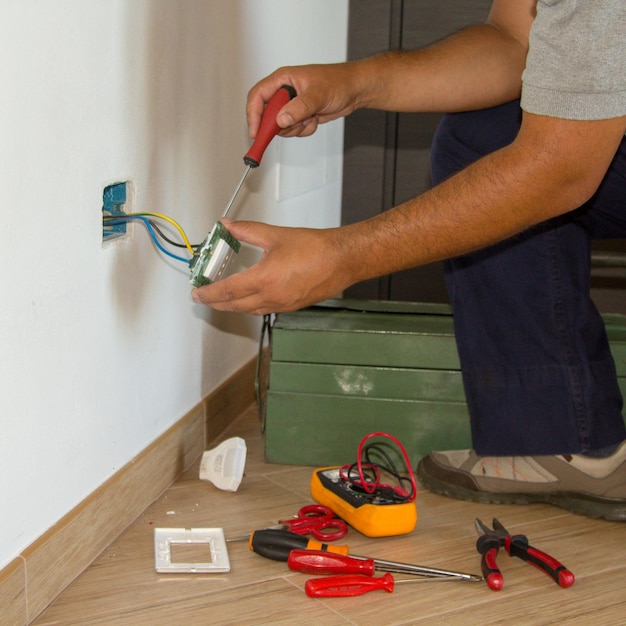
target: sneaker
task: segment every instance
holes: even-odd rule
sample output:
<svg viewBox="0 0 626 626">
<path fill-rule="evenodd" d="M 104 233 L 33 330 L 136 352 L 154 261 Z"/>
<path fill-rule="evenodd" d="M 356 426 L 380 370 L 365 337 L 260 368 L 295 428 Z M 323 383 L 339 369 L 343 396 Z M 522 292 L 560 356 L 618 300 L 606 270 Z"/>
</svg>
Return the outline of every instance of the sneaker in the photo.
<svg viewBox="0 0 626 626">
<path fill-rule="evenodd" d="M 563 508 L 575 514 L 615 521 L 626 521 L 626 440 L 617 449 L 612 455 L 604 458 L 594 458 L 580 454 L 568 455 L 501 457 L 480 457 L 472 450 L 433 452 L 421 460 L 417 469 L 418 476 L 423 486 L 433 492 L 459 499 L 485 503 L 510 504 L 549 503 Z"/>
</svg>

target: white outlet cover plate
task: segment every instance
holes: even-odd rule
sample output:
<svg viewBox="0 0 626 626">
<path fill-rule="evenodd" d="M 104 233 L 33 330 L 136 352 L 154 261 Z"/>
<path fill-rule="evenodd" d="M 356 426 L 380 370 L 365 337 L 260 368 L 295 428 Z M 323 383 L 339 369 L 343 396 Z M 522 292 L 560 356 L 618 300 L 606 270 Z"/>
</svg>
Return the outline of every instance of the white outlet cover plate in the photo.
<svg viewBox="0 0 626 626">
<path fill-rule="evenodd" d="M 154 533 L 155 561 L 155 570 L 160 573 L 224 573 L 230 571 L 230 565 L 225 537 L 222 528 L 155 528 Z M 175 544 L 181 545 L 198 544 L 208 544 L 212 560 L 207 563 L 196 563 L 186 562 L 176 563 L 172 561 L 171 546 Z"/>
</svg>

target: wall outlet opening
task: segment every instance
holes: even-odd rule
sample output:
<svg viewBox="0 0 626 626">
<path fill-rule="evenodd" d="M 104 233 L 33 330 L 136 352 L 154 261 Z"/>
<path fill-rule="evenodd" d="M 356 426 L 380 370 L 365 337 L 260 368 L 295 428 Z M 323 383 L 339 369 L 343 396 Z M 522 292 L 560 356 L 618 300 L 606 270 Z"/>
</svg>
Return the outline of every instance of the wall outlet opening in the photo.
<svg viewBox="0 0 626 626">
<path fill-rule="evenodd" d="M 130 201 L 130 183 L 126 182 L 119 182 L 105 187 L 103 191 L 102 217 L 109 217 L 124 216 L 127 212 L 128 204 Z M 102 230 L 102 241 L 105 242 L 127 235 L 127 221 L 115 221 L 103 219 Z"/>
</svg>

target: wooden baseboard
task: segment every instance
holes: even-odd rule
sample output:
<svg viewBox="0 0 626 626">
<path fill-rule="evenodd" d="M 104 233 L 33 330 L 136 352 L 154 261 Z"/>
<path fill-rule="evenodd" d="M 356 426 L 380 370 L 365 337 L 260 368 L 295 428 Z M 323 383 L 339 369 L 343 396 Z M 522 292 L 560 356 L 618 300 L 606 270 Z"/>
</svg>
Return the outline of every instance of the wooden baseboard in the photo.
<svg viewBox="0 0 626 626">
<path fill-rule="evenodd" d="M 255 395 L 254 384 L 256 373 L 256 359 L 252 359 L 249 363 L 244 366 L 233 376 L 226 381 L 205 399 L 203 403 L 206 417 L 206 437 L 205 441 L 207 448 L 211 446 L 220 433 L 233 421 L 234 417 L 238 416 L 255 402 Z"/>
<path fill-rule="evenodd" d="M 253 360 L 236 373 L 141 453 L 113 476 L 26 549 L 23 553 L 0 571 L 0 620 L 4 626 L 22 626 L 34 620 L 66 586 L 88 567 L 90 563 L 188 467 L 192 464 L 221 432 L 254 401 L 254 384 L 255 364 Z"/>
<path fill-rule="evenodd" d="M 12 626 L 21 626 L 27 622 L 26 587 L 25 561 L 21 556 L 12 561 L 0 571 L 0 611 L 3 623 Z"/>
</svg>

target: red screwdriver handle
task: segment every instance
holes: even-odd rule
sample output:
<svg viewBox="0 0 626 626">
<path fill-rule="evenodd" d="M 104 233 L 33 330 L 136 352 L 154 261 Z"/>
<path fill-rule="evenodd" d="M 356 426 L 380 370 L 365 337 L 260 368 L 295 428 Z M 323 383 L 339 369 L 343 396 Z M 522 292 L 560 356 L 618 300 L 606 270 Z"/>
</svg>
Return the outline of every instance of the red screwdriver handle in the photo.
<svg viewBox="0 0 626 626">
<path fill-rule="evenodd" d="M 359 559 L 352 557 L 329 553 L 325 551 L 305 550 L 297 549 L 290 552 L 288 558 L 288 565 L 291 570 L 315 575 L 336 574 L 358 574 L 368 576 L 373 576 L 375 569 L 374 559 Z"/>
<path fill-rule="evenodd" d="M 530 546 L 527 539 L 524 535 L 515 535 L 517 536 L 507 537 L 505 541 L 505 548 L 509 555 L 517 557 L 528 562 L 543 571 L 562 587 L 566 588 L 574 584 L 575 580 L 574 574 L 563 565 L 559 561 L 547 554 Z"/>
<path fill-rule="evenodd" d="M 266 105 L 262 115 L 261 123 L 255 139 L 252 145 L 244 157 L 244 163 L 250 167 L 255 168 L 259 166 L 264 153 L 270 142 L 278 133 L 281 129 L 276 122 L 276 117 L 281 108 L 288 102 L 296 96 L 295 90 L 290 85 L 284 85 L 272 96 Z"/>
<path fill-rule="evenodd" d="M 305 582 L 305 592 L 310 597 L 346 597 L 362 595 L 369 592 L 377 590 L 384 590 L 391 594 L 394 588 L 394 581 L 393 577 L 390 573 L 386 573 L 381 577 L 375 578 L 357 575 L 335 576 L 323 578 L 310 579 Z"/>
</svg>

